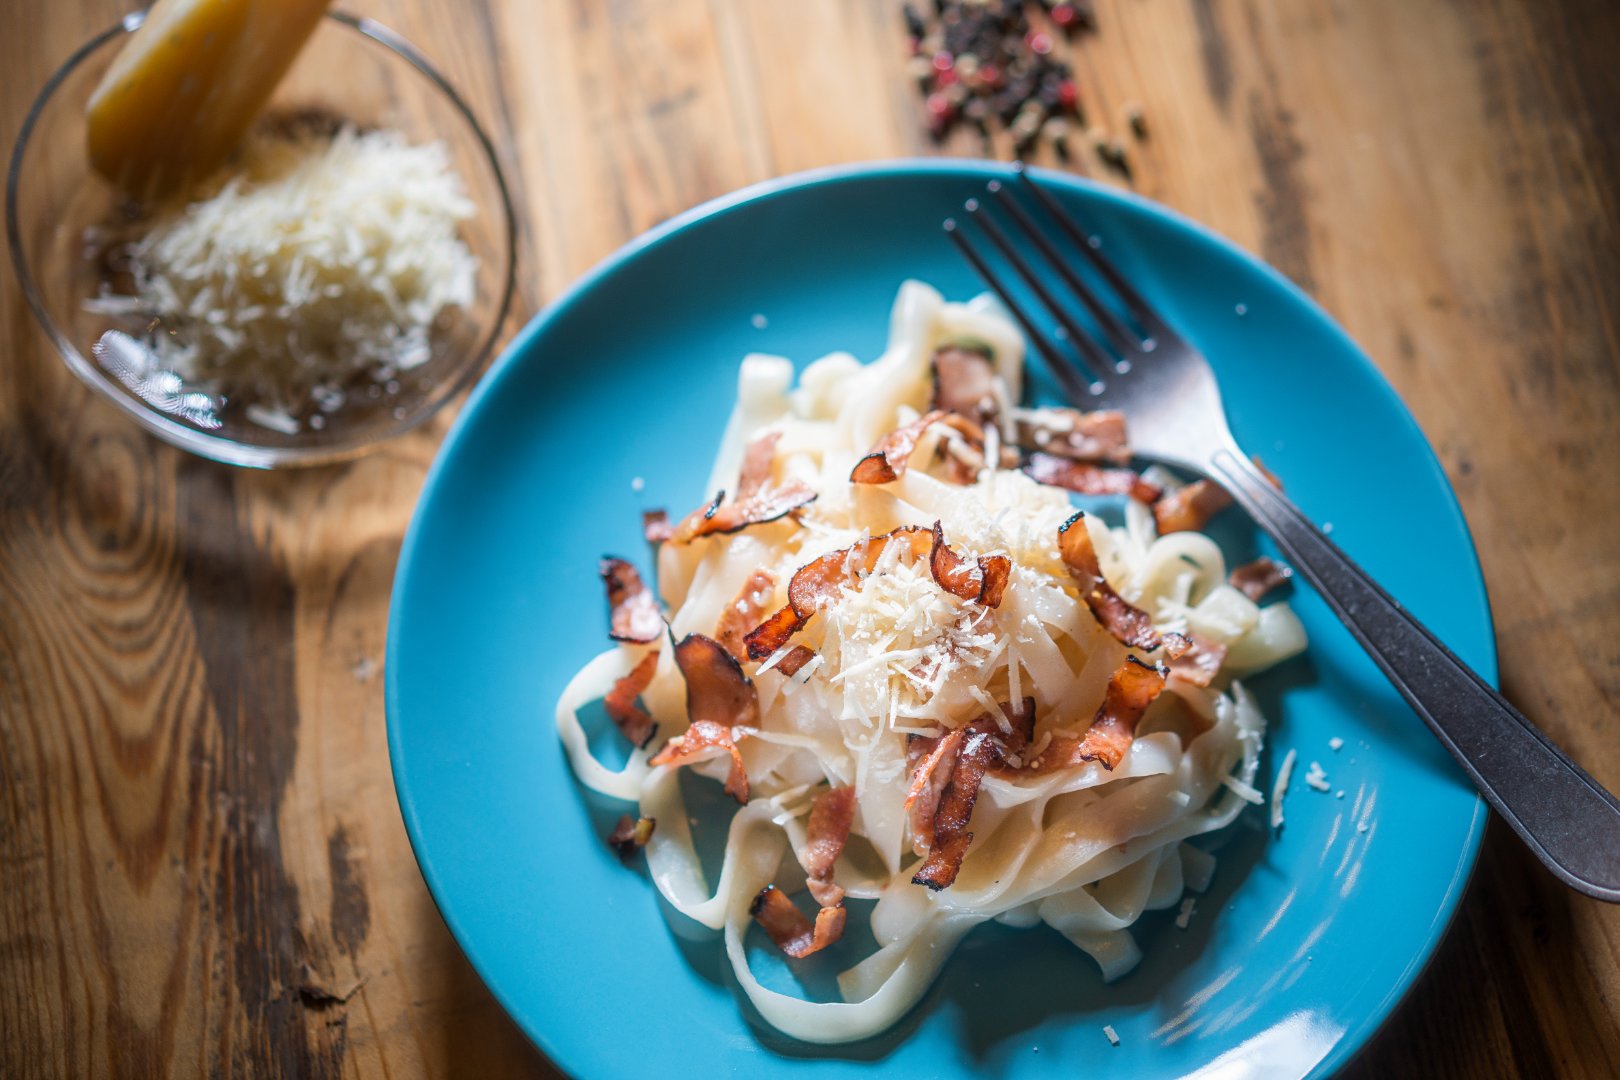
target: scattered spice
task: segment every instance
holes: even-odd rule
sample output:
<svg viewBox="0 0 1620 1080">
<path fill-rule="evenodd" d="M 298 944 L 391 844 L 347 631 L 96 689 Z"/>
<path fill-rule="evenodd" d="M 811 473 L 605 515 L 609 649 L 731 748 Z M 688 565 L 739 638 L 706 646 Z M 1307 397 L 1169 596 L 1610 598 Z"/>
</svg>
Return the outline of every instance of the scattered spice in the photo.
<svg viewBox="0 0 1620 1080">
<path fill-rule="evenodd" d="M 1066 117 L 1084 120 L 1072 67 L 1055 54 L 1056 41 L 1096 27 L 1090 0 L 1040 0 L 1039 5 L 1027 5 L 1019 0 L 933 0 L 924 15 L 915 3 L 901 6 L 912 52 L 909 68 L 922 96 L 928 133 L 941 142 L 964 123 L 976 128 L 988 147 L 994 125 L 1011 134 L 1016 155 L 1024 156 L 1044 137 L 1060 156 L 1067 156 L 1068 123 L 1051 123 Z M 1029 7 L 1037 7 L 1042 16 L 1032 20 Z"/>
<path fill-rule="evenodd" d="M 1100 158 L 1108 165 L 1129 177 L 1131 173 L 1131 167 L 1125 144 L 1122 140 L 1106 137 L 1096 144 L 1096 150 Z"/>
<path fill-rule="evenodd" d="M 1131 101 L 1122 110 L 1124 120 L 1136 138 L 1145 139 L 1148 133 L 1144 113 L 1141 105 Z"/>
<path fill-rule="evenodd" d="M 632 819 L 629 814 L 621 816 L 606 842 L 623 858 L 628 858 L 645 847 L 653 832 L 656 824 L 655 819 L 647 817 Z"/>
</svg>

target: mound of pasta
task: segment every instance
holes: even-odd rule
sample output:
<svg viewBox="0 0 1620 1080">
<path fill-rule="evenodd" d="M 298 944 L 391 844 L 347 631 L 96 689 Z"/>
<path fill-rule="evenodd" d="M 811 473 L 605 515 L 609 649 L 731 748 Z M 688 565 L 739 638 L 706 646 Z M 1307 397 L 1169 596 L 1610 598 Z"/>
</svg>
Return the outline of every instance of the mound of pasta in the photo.
<svg viewBox="0 0 1620 1080">
<path fill-rule="evenodd" d="M 1303 650 L 1303 628 L 1285 603 L 1257 603 L 1288 571 L 1264 559 L 1229 573 L 1220 547 L 1200 530 L 1227 498 L 1206 480 L 1184 485 L 1161 470 L 1132 471 L 1125 416 L 1021 406 L 1023 343 L 992 302 L 946 303 L 931 287 L 908 281 L 894 303 L 888 349 L 871 364 L 838 353 L 809 364 L 796 383 L 787 360 L 750 355 L 707 490 L 713 497 L 678 521 L 650 512 L 644 526 L 657 551 L 656 592 L 628 559 L 602 560 L 613 645 L 574 677 L 556 707 L 560 734 L 580 781 L 639 806 L 610 839 L 625 852 L 644 846 L 652 880 L 679 913 L 722 932 L 738 981 L 768 1023 L 803 1041 L 843 1043 L 883 1031 L 919 999 L 966 931 L 986 920 L 1053 926 L 1115 978 L 1138 961 L 1131 924 L 1208 883 L 1214 859 L 1186 839 L 1226 827 L 1251 801 L 1265 721 L 1237 679 Z M 875 900 L 869 919 L 878 948 L 838 977 L 843 1002 L 810 1002 L 763 987 L 750 969 L 744 938 L 755 922 L 788 957 L 809 957 L 843 936 L 847 899 Z M 704 880 L 678 778 L 683 768 L 710 778 L 736 800 L 718 883 Z M 632 747 L 625 767 L 611 771 L 590 754 L 579 711 L 597 699 Z M 1123 525 L 1075 509 L 1073 493 L 1122 501 Z"/>
</svg>

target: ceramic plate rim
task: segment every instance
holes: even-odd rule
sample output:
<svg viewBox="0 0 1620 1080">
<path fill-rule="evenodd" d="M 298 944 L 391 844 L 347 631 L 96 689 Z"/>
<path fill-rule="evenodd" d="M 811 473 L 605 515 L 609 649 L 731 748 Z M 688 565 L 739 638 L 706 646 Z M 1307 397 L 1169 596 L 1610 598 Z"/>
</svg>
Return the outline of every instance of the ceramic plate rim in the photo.
<svg viewBox="0 0 1620 1080">
<path fill-rule="evenodd" d="M 396 654 L 405 589 L 411 570 L 425 510 L 464 433 L 520 363 L 534 341 L 619 268 L 689 228 L 742 207 L 798 190 L 855 180 L 941 174 L 988 180 L 1012 178 L 1012 166 L 1003 162 L 949 158 L 898 158 L 815 168 L 755 183 L 692 207 L 637 235 L 596 264 L 526 322 L 475 386 L 435 454 L 402 543 L 390 596 L 384 675 L 387 741 L 396 796 L 414 857 L 436 907 L 458 947 L 514 1024 L 557 1066 L 559 1053 L 543 1029 L 527 1024 L 505 988 L 486 977 L 487 969 L 446 900 L 431 857 L 421 841 L 420 820 L 403 767 Z M 1066 173 L 1034 168 L 1029 171 L 1046 182 L 1078 188 L 1104 201 L 1123 204 L 1165 220 L 1245 262 L 1315 316 L 1340 340 L 1379 394 L 1387 399 L 1403 422 L 1415 430 L 1425 452 L 1422 464 L 1438 478 L 1446 512 L 1456 525 L 1472 560 L 1468 575 L 1479 582 L 1480 619 L 1494 629 L 1490 602 L 1473 537 L 1455 492 L 1422 428 L 1381 370 L 1324 308 L 1272 265 L 1222 235 L 1170 207 L 1140 195 Z M 1484 799 L 1475 793 L 1468 834 L 1423 945 L 1377 1005 L 1348 1027 L 1308 1075 L 1331 1076 L 1368 1045 L 1430 964 L 1456 916 L 1478 862 L 1488 817 Z M 1496 686 L 1498 658 L 1493 630 L 1480 673 L 1491 686 Z"/>
</svg>

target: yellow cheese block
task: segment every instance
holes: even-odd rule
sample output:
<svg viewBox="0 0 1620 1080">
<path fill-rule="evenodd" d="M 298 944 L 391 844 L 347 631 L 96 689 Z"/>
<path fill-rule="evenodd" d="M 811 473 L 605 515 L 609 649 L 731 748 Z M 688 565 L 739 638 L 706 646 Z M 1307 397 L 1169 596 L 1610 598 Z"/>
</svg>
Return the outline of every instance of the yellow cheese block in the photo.
<svg viewBox="0 0 1620 1080">
<path fill-rule="evenodd" d="M 145 198 L 159 198 L 179 192 L 216 169 L 235 148 L 318 23 L 330 0 L 157 0 L 91 97 L 87 111 L 87 150 L 93 167 L 128 193 Z"/>
</svg>

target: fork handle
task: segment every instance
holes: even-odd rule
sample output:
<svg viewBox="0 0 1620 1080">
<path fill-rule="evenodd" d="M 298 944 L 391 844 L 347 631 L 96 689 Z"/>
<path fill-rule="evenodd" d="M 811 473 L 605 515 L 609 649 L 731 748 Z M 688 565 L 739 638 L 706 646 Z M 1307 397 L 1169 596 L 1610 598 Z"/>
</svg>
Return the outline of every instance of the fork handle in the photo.
<svg viewBox="0 0 1620 1080">
<path fill-rule="evenodd" d="M 1482 795 L 1558 878 L 1587 895 L 1620 904 L 1620 802 L 1567 756 L 1555 744 L 1382 589 L 1241 454 L 1224 448 L 1213 455 L 1209 471 L 1274 539 L 1292 564 L 1314 587 L 1403 696 L 1474 781 Z"/>
</svg>

